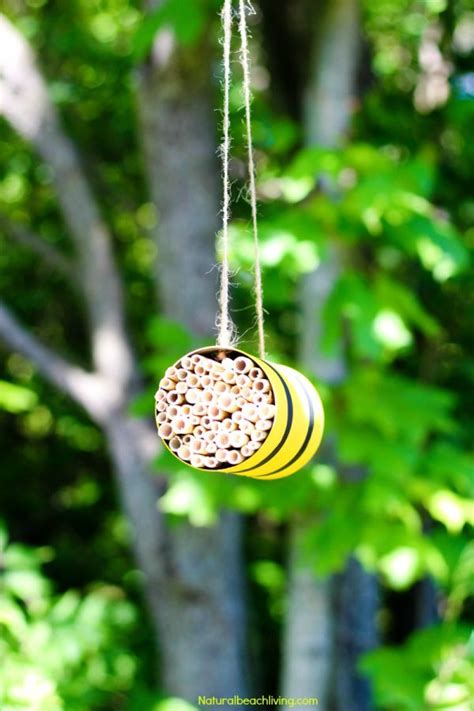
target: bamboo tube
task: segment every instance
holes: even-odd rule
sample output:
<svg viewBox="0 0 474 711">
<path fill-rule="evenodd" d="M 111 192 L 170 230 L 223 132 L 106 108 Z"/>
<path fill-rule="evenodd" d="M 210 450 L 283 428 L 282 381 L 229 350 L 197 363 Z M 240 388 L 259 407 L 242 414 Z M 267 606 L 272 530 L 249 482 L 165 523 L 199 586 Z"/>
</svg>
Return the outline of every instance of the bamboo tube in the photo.
<svg viewBox="0 0 474 711">
<path fill-rule="evenodd" d="M 190 416 L 190 420 L 193 425 L 193 426 L 197 426 L 201 424 L 201 418 L 195 415 L 191 414 Z"/>
<path fill-rule="evenodd" d="M 229 418 L 225 418 L 220 424 L 221 424 L 220 431 L 227 432 L 233 431 L 238 429 L 239 424 L 235 422 Z"/>
<path fill-rule="evenodd" d="M 206 431 L 202 425 L 199 425 L 193 428 L 193 436 L 196 438 L 201 438 L 204 436 L 205 432 Z"/>
<path fill-rule="evenodd" d="M 215 456 L 218 462 L 221 463 L 227 463 L 228 457 L 228 451 L 225 449 L 217 449 Z"/>
<path fill-rule="evenodd" d="M 273 404 L 273 398 L 271 394 L 269 393 L 265 393 L 267 394 L 256 394 L 253 399 L 254 403 L 258 405 L 267 404 Z"/>
<path fill-rule="evenodd" d="M 176 376 L 179 381 L 185 381 L 188 375 L 188 372 L 183 368 L 178 368 L 180 369 L 176 369 Z"/>
<path fill-rule="evenodd" d="M 256 429 L 260 431 L 268 431 L 272 428 L 273 424 L 273 421 L 267 420 L 258 420 L 255 425 Z"/>
<path fill-rule="evenodd" d="M 182 445 L 177 452 L 178 456 L 184 461 L 189 461 L 191 458 L 191 450 L 189 446 Z"/>
<path fill-rule="evenodd" d="M 205 442 L 205 450 L 207 454 L 215 454 L 217 450 L 217 444 L 216 446 L 215 442 Z"/>
<path fill-rule="evenodd" d="M 206 468 L 213 469 L 217 468 L 218 464 L 218 460 L 214 457 L 205 457 L 204 460 L 204 465 Z"/>
<path fill-rule="evenodd" d="M 231 418 L 233 422 L 239 423 L 244 419 L 243 416 L 242 412 L 239 408 L 238 410 L 233 413 L 232 412 Z"/>
<path fill-rule="evenodd" d="M 195 436 L 193 436 L 189 446 L 194 453 L 203 453 L 203 451 L 205 447 L 205 442 L 201 439 Z"/>
<path fill-rule="evenodd" d="M 181 437 L 183 444 L 188 445 L 191 443 L 192 439 L 192 435 L 188 434 Z"/>
<path fill-rule="evenodd" d="M 234 359 L 234 368 L 236 373 L 243 374 L 248 373 L 252 369 L 254 365 L 252 361 L 248 358 L 242 356 Z"/>
<path fill-rule="evenodd" d="M 159 426 L 158 432 L 159 436 L 163 439 L 168 440 L 172 437 L 174 432 L 173 428 L 170 424 L 166 423 L 163 424 Z"/>
<path fill-rule="evenodd" d="M 185 397 L 186 401 L 192 405 L 193 405 L 201 401 L 202 395 L 202 391 L 197 389 L 198 388 L 194 388 L 190 389 L 186 392 Z"/>
<path fill-rule="evenodd" d="M 243 406 L 242 411 L 244 418 L 252 422 L 256 422 L 259 417 L 258 410 L 256 406 L 250 403 L 248 403 Z"/>
<path fill-rule="evenodd" d="M 218 407 L 219 407 L 226 412 L 232 413 L 238 410 L 238 405 L 234 396 L 230 393 L 224 393 L 218 398 L 217 403 Z"/>
<path fill-rule="evenodd" d="M 163 400 L 156 403 L 156 410 L 159 412 L 163 412 L 167 410 L 168 404 L 165 400 Z"/>
<path fill-rule="evenodd" d="M 246 375 L 241 374 L 236 377 L 236 382 L 237 386 L 241 388 L 244 387 L 250 387 L 252 382 L 248 376 Z"/>
<path fill-rule="evenodd" d="M 234 371 L 226 369 L 222 375 L 222 379 L 225 383 L 230 384 L 235 384 L 236 380 L 236 376 Z"/>
<path fill-rule="evenodd" d="M 175 390 L 171 391 L 169 391 L 166 397 L 167 402 L 170 404 L 175 405 L 179 405 L 183 403 L 184 401 L 184 395 L 180 394 Z"/>
<path fill-rule="evenodd" d="M 155 401 L 158 401 L 166 397 L 167 391 L 161 388 L 159 388 L 155 394 Z"/>
<path fill-rule="evenodd" d="M 261 379 L 254 380 L 252 386 L 255 391 L 260 393 L 264 393 L 269 392 L 271 388 L 270 385 L 269 381 L 263 378 L 259 378 Z"/>
<path fill-rule="evenodd" d="M 254 441 L 250 441 L 248 445 L 249 448 L 253 451 L 257 451 L 261 448 L 262 444 L 262 442 Z"/>
<path fill-rule="evenodd" d="M 253 390 L 251 388 L 247 387 L 243 387 L 242 389 L 241 387 L 241 396 L 248 402 L 253 402 L 254 394 Z"/>
<path fill-rule="evenodd" d="M 195 367 L 194 371 L 197 376 L 201 377 L 205 375 L 206 375 L 206 370 L 203 364 L 196 364 Z"/>
<path fill-rule="evenodd" d="M 233 466 L 240 463 L 244 460 L 244 458 L 240 452 L 234 450 L 230 450 L 228 454 L 227 461 L 229 464 Z"/>
<path fill-rule="evenodd" d="M 166 377 L 161 380 L 159 384 L 159 388 L 167 391 L 172 390 L 175 388 L 175 382 Z"/>
<path fill-rule="evenodd" d="M 267 437 L 267 431 L 259 430 L 255 429 L 250 435 L 252 441 L 257 442 L 263 442 Z"/>
<path fill-rule="evenodd" d="M 212 420 L 211 423 L 210 428 L 212 432 L 216 434 L 220 429 L 221 424 L 220 421 L 216 420 Z"/>
<path fill-rule="evenodd" d="M 163 424 L 168 420 L 166 412 L 159 412 L 156 417 L 156 419 L 157 423 L 162 424 Z"/>
<path fill-rule="evenodd" d="M 202 417 L 201 420 L 201 425 L 207 430 L 210 428 L 211 424 L 212 421 L 210 417 L 206 415 L 207 416 Z"/>
<path fill-rule="evenodd" d="M 176 369 L 173 365 L 165 371 L 165 376 L 169 379 L 173 381 L 178 381 Z"/>
<path fill-rule="evenodd" d="M 191 407 L 189 404 L 185 404 L 181 406 L 180 410 L 180 414 L 185 415 L 183 416 L 189 417 L 191 414 Z"/>
<path fill-rule="evenodd" d="M 243 397 L 238 397 L 237 399 L 237 403 L 240 409 L 242 410 L 243 407 L 247 404 L 248 404 L 245 398 Z"/>
<path fill-rule="evenodd" d="M 222 381 L 218 381 L 214 384 L 213 388 L 213 392 L 217 394 L 222 394 L 230 391 L 230 385 L 225 383 Z"/>
<path fill-rule="evenodd" d="M 167 408 L 166 412 L 168 419 L 173 419 L 177 417 L 182 414 L 182 408 L 181 408 L 177 406 L 173 405 L 168 407 Z"/>
<path fill-rule="evenodd" d="M 175 437 L 172 437 L 169 443 L 169 445 L 170 449 L 174 452 L 178 452 L 178 451 L 182 445 L 181 444 L 181 438 L 177 436 L 173 436 Z"/>
<path fill-rule="evenodd" d="M 215 363 L 214 364 L 212 368 L 209 373 L 210 378 L 215 381 L 220 380 L 220 379 L 225 369 L 219 364 Z"/>
<path fill-rule="evenodd" d="M 198 354 L 195 354 L 190 357 L 191 361 L 194 365 L 199 364 L 204 360 L 204 357 Z"/>
<path fill-rule="evenodd" d="M 176 391 L 180 394 L 184 394 L 186 393 L 188 389 L 188 385 L 186 381 L 179 381 L 176 385 Z"/>
<path fill-rule="evenodd" d="M 255 426 L 254 423 L 244 419 L 242 419 L 238 424 L 240 431 L 246 434 L 250 434 L 255 430 Z"/>
<path fill-rule="evenodd" d="M 203 366 L 206 372 L 210 372 L 212 369 L 214 365 L 215 361 L 212 360 L 208 358 L 205 358 L 202 363 Z"/>
<path fill-rule="evenodd" d="M 199 402 L 200 403 L 197 403 L 191 407 L 191 413 L 200 417 L 204 417 L 207 413 L 207 409 L 203 403 Z"/>
<path fill-rule="evenodd" d="M 221 362 L 222 366 L 225 370 L 234 370 L 235 361 L 233 359 L 226 357 L 228 358 L 224 358 Z"/>
<path fill-rule="evenodd" d="M 207 430 L 209 431 L 205 431 L 203 438 L 208 444 L 213 443 L 215 440 L 215 434 L 217 433 Z"/>
<path fill-rule="evenodd" d="M 240 397 L 241 392 L 241 388 L 237 385 L 231 387 L 230 392 L 232 394 L 236 397 Z"/>
<path fill-rule="evenodd" d="M 215 400 L 215 395 L 213 390 L 203 390 L 205 391 L 201 391 L 201 402 L 206 405 L 214 404 Z"/>
<path fill-rule="evenodd" d="M 188 417 L 178 416 L 171 421 L 171 427 L 173 432 L 177 434 L 191 434 L 193 431 L 193 426 Z"/>
<path fill-rule="evenodd" d="M 258 412 L 260 417 L 265 420 L 273 419 L 276 414 L 276 406 L 269 404 L 263 404 L 258 407 Z"/>
<path fill-rule="evenodd" d="M 195 388 L 199 387 L 200 383 L 200 377 L 193 373 L 188 373 L 188 374 L 185 381 L 189 388 Z"/>
<path fill-rule="evenodd" d="M 231 446 L 237 449 L 239 449 L 244 446 L 248 444 L 249 438 L 247 435 L 240 431 L 231 432 L 229 437 Z"/>
<path fill-rule="evenodd" d="M 255 380 L 259 379 L 264 378 L 264 374 L 262 370 L 257 367 L 253 367 L 249 372 L 249 376 L 251 380 Z"/>
<path fill-rule="evenodd" d="M 212 386 L 213 382 L 209 375 L 203 375 L 199 380 L 199 385 L 201 389 L 209 388 Z"/>
<path fill-rule="evenodd" d="M 190 460 L 191 466 L 195 467 L 196 468 L 203 468 L 204 464 L 204 457 L 198 454 L 191 454 Z"/>
<path fill-rule="evenodd" d="M 215 442 L 218 449 L 226 449 L 230 447 L 231 446 L 230 441 L 230 437 L 228 433 L 224 432 L 221 432 L 216 435 Z"/>
<path fill-rule="evenodd" d="M 181 367 L 189 372 L 190 371 L 192 371 L 194 366 L 193 362 L 191 358 L 187 356 L 186 356 L 182 358 L 181 363 Z"/>
<path fill-rule="evenodd" d="M 213 420 L 223 420 L 225 416 L 225 412 L 220 408 L 216 405 L 211 404 L 208 410 L 208 416 Z"/>
</svg>

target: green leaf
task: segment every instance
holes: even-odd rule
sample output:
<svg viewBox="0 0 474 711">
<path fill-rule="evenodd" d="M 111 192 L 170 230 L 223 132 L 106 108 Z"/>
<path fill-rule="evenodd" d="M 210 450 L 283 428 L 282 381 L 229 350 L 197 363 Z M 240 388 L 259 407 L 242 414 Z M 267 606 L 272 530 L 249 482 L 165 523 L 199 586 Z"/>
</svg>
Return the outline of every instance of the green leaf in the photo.
<svg viewBox="0 0 474 711">
<path fill-rule="evenodd" d="M 378 274 L 375 280 L 374 287 L 375 295 L 380 304 L 395 311 L 404 319 L 409 323 L 417 327 L 429 336 L 435 336 L 439 334 L 440 328 L 436 321 L 424 308 L 412 290 L 408 289 L 403 284 L 392 279 L 385 274 Z"/>
<path fill-rule="evenodd" d="M 25 387 L 6 381 L 0 380 L 0 408 L 14 414 L 30 411 L 35 407 L 38 401 L 38 397 L 35 392 Z"/>
<path fill-rule="evenodd" d="M 403 441 L 412 444 L 420 443 L 432 432 L 455 432 L 456 425 L 450 415 L 456 399 L 450 392 L 395 375 L 384 374 L 373 368 L 360 368 L 355 371 L 343 390 L 346 396 L 347 410 L 348 417 L 355 423 L 371 425 L 378 432 L 389 439 L 399 438 Z"/>
<path fill-rule="evenodd" d="M 323 313 L 324 325 L 322 348 L 326 353 L 330 354 L 341 340 L 344 320 L 349 321 L 352 336 L 351 343 L 355 353 L 359 356 L 366 358 L 375 359 L 381 354 L 382 348 L 375 337 L 372 327 L 373 322 L 377 315 L 378 305 L 366 280 L 360 275 L 355 272 L 347 271 L 340 277 L 325 304 Z"/>
</svg>

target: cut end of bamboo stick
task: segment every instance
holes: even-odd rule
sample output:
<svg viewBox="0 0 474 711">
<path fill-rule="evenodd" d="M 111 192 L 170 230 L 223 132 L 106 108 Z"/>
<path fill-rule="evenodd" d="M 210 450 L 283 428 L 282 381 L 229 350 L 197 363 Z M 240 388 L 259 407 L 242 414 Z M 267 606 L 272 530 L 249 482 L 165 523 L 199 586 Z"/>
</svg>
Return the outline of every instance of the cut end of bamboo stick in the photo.
<svg viewBox="0 0 474 711">
<path fill-rule="evenodd" d="M 227 461 L 231 466 L 235 466 L 245 460 L 241 453 L 235 450 L 233 450 L 228 453 Z"/>
<path fill-rule="evenodd" d="M 160 437 L 165 440 L 168 440 L 173 436 L 174 432 L 173 426 L 172 428 L 170 424 L 166 423 L 163 423 L 159 428 L 158 432 Z"/>
<path fill-rule="evenodd" d="M 234 369 L 236 373 L 240 374 L 244 374 L 249 372 L 253 367 L 253 362 L 249 358 L 245 357 L 237 357 L 234 362 Z"/>
</svg>

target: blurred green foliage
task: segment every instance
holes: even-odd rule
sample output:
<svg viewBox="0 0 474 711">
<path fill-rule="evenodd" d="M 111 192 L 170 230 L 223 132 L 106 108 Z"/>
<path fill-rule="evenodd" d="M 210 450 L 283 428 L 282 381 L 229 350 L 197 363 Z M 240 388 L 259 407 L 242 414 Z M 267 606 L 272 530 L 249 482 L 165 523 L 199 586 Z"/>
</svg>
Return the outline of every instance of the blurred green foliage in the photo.
<svg viewBox="0 0 474 711">
<path fill-rule="evenodd" d="M 106 698 L 129 691 L 133 684 L 136 672 L 136 660 L 128 645 L 128 635 L 136 620 L 136 612 L 119 587 L 102 585 L 82 595 L 71 589 L 60 595 L 54 594 L 51 581 L 43 575 L 41 564 L 48 561 L 53 552 L 46 548 L 35 549 L 8 541 L 5 528 L 1 527 L 0 535 L 0 704 L 2 709 L 36 709 L 40 711 L 54 711 L 62 709 L 82 710 L 100 707 Z"/>
<path fill-rule="evenodd" d="M 469 51 L 464 48 L 469 5 L 463 1 L 365 0 L 363 23 L 371 54 L 370 79 L 355 115 L 349 144 L 333 149 L 301 147 L 301 127 L 276 109 L 269 89 L 255 89 L 255 136 L 259 169 L 260 227 L 270 358 L 292 364 L 298 359 L 298 335 L 304 327 L 297 299 L 300 280 L 327 259 L 329 241 L 344 257 L 344 268 L 324 308 L 322 348 L 329 356 L 345 345 L 349 375 L 338 387 L 321 386 L 330 432 L 337 436 L 340 465 L 320 459 L 295 478 L 267 484 L 196 474 L 163 452 L 155 465 L 170 474 L 170 487 L 158 504 L 176 526 L 185 516 L 196 526 L 212 525 L 221 507 L 233 508 L 248 516 L 247 552 L 254 637 L 279 634 L 285 605 L 285 580 L 282 542 L 286 525 L 296 514 L 313 522 L 304 544 L 308 561 L 320 575 L 340 572 L 351 553 L 378 575 L 386 591 L 406 592 L 427 575 L 437 582 L 440 622 L 393 645 L 397 611 L 385 595 L 381 634 L 386 645 L 366 657 L 361 667 L 372 678 L 379 709 L 468 711 L 474 675 L 473 641 L 468 630 L 473 621 L 474 431 L 474 275 L 472 262 L 474 204 L 471 191 L 474 157 L 470 133 L 474 112 Z M 2 510 L 12 537 L 35 547 L 8 543 L 4 532 L 0 549 L 0 703 L 3 709 L 113 709 L 181 711 L 189 707 L 178 700 L 157 698 L 152 691 L 152 648 L 140 593 L 141 579 L 128 554 L 129 533 L 117 505 L 102 435 L 75 406 L 42 382 L 30 364 L 18 355 L 5 355 L 0 368 L 0 440 L 2 451 Z M 168 1 L 146 18 L 138 3 L 128 0 L 3 0 L 7 11 L 39 52 L 56 103 L 80 153 L 109 225 L 125 282 L 129 321 L 150 388 L 132 405 L 135 415 L 148 415 L 156 380 L 168 364 L 199 343 L 179 325 L 153 313 L 152 264 L 155 254 L 148 233 L 159 218 L 144 185 L 134 104 L 135 74 L 158 28 L 171 27 L 180 42 L 191 48 L 205 32 L 217 29 L 217 0 Z M 87 365 L 87 341 L 81 308 L 71 287 L 27 251 L 14 246 L 6 232 L 0 236 L 0 287 L 19 316 L 34 325 L 36 334 Z M 34 229 L 44 241 L 67 252 L 70 247 L 58 209 L 50 172 L 5 125 L 0 138 L 0 212 Z M 232 228 L 232 262 L 236 271 L 235 310 L 246 349 L 253 349 L 252 248 L 246 200 L 240 195 Z M 414 105 L 426 73 L 420 60 L 420 47 L 432 31 L 449 70 L 449 96 L 436 106 Z M 236 160 L 244 156 L 239 86 L 232 93 Z M 267 650 L 268 668 L 261 671 L 264 682 L 275 692 L 276 642 Z M 257 23 L 253 40 L 260 71 L 265 63 Z"/>
</svg>

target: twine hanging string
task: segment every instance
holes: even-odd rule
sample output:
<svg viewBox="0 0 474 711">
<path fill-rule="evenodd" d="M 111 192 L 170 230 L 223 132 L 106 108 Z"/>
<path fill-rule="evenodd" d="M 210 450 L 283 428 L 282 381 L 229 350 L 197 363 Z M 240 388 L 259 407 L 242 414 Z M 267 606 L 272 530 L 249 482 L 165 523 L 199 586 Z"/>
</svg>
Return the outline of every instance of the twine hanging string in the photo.
<svg viewBox="0 0 474 711">
<path fill-rule="evenodd" d="M 219 347 L 229 347 L 233 342 L 234 329 L 229 313 L 230 292 L 229 261 L 229 240 L 230 200 L 231 196 L 229 170 L 230 146 L 230 110 L 231 58 L 232 18 L 232 0 L 225 0 L 222 12 L 224 61 L 224 104 L 222 158 L 223 168 L 223 224 L 221 241 L 222 249 L 222 260 L 219 304 L 220 310 L 218 343 Z M 239 0 L 239 8 L 240 16 L 239 29 L 241 41 L 240 58 L 243 74 L 243 88 L 245 111 L 246 137 L 248 156 L 249 194 L 251 207 L 254 248 L 254 289 L 260 358 L 265 359 L 264 310 L 263 303 L 263 287 L 258 234 L 258 221 L 256 175 L 252 133 L 250 56 L 248 46 L 248 36 L 246 6 L 246 0 Z"/>
<path fill-rule="evenodd" d="M 241 61 L 243 73 L 243 86 L 246 120 L 250 201 L 251 205 L 254 248 L 254 272 L 255 282 L 254 287 L 260 358 L 265 359 L 264 309 L 263 304 L 263 289 L 258 232 L 257 194 L 256 185 L 256 173 L 254 156 L 252 130 L 250 60 L 248 45 L 248 36 L 245 0 L 239 0 L 240 8 L 240 22 L 239 26 L 241 39 Z"/>
<path fill-rule="evenodd" d="M 229 256 L 229 232 L 231 191 L 229 169 L 231 139 L 230 138 L 230 97 L 231 75 L 231 49 L 232 27 L 232 0 L 224 0 L 224 3 L 221 16 L 223 29 L 223 57 L 224 75 L 223 90 L 224 96 L 223 119 L 223 142 L 221 147 L 223 180 L 223 220 L 221 238 L 222 261 L 220 275 L 219 306 L 218 334 L 217 345 L 225 349 L 232 345 L 235 331 L 229 312 L 230 306 L 230 279 Z"/>
</svg>

